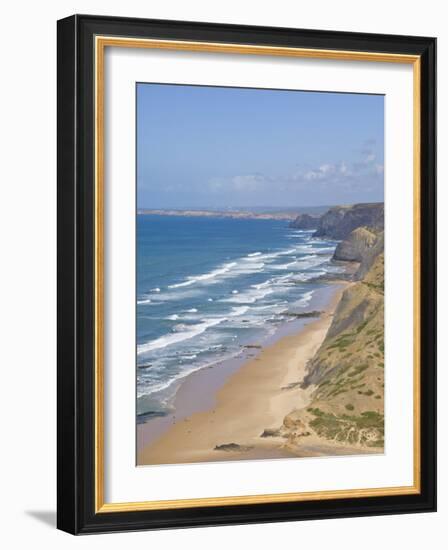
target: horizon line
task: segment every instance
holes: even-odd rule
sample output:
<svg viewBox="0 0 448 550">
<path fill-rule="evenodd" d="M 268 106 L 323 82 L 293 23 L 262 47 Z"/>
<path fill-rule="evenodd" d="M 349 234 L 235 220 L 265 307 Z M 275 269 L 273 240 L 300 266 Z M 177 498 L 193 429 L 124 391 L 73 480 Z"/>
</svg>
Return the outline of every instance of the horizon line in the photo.
<svg viewBox="0 0 448 550">
<path fill-rule="evenodd" d="M 365 201 L 329 203 L 320 205 L 316 205 L 274 206 L 257 206 L 253 205 L 251 206 L 247 205 L 243 206 L 228 206 L 218 207 L 209 205 L 205 206 L 137 206 L 137 210 L 174 210 L 178 211 L 185 210 L 199 210 L 232 211 L 247 209 L 264 209 L 277 210 L 281 209 L 292 210 L 300 208 L 323 208 L 337 206 L 352 206 L 360 204 L 384 204 L 384 200 L 380 200 L 376 201 Z"/>
</svg>

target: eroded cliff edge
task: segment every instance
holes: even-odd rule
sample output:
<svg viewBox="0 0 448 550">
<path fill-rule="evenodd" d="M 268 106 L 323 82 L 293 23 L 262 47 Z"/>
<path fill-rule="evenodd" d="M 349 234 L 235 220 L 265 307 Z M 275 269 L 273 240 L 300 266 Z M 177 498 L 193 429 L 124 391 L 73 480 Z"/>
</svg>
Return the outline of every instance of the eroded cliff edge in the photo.
<svg viewBox="0 0 448 550">
<path fill-rule="evenodd" d="M 280 433 L 286 440 L 286 446 L 296 452 L 321 442 L 382 451 L 384 446 L 384 238 L 381 209 L 375 204 L 369 218 L 371 223 L 367 226 L 359 226 L 352 230 L 338 246 L 334 256 L 334 261 L 356 263 L 357 268 L 348 287 L 344 291 L 325 339 L 317 353 L 307 366 L 307 372 L 302 382 L 302 387 L 312 389 L 311 400 L 307 407 L 293 411 L 285 417 Z M 346 222 L 343 229 L 331 228 L 332 235 L 345 233 Z"/>
</svg>

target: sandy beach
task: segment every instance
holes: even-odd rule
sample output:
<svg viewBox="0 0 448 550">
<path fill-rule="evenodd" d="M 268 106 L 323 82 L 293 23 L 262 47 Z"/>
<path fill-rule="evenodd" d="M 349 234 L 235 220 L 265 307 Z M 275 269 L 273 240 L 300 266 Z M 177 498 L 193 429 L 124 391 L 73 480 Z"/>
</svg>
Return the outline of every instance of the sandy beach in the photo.
<svg viewBox="0 0 448 550">
<path fill-rule="evenodd" d="M 277 429 L 282 425 L 284 417 L 294 409 L 307 407 L 313 388 L 301 389 L 300 384 L 305 374 L 306 365 L 319 348 L 329 328 L 333 314 L 347 283 L 336 284 L 332 298 L 319 319 L 311 319 L 297 333 L 285 336 L 274 343 L 259 350 L 241 364 L 235 363 L 230 370 L 222 369 L 220 376 L 206 369 L 188 377 L 178 391 L 175 414 L 159 419 L 153 419 L 138 427 L 140 447 L 138 451 L 138 465 L 184 463 L 297 456 L 284 447 L 285 440 L 280 437 L 261 437 L 264 431 Z M 303 456 L 318 456 L 326 453 L 325 449 L 321 449 L 319 441 L 308 441 L 309 449 L 304 451 Z M 351 450 L 346 448 L 332 454 L 345 454 Z"/>
</svg>

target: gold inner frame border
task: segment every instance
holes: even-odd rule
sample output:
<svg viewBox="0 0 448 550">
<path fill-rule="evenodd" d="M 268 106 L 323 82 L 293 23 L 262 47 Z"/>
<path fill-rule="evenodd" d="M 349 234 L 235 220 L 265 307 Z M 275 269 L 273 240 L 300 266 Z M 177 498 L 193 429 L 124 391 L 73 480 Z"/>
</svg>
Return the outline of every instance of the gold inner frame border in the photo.
<svg viewBox="0 0 448 550">
<path fill-rule="evenodd" d="M 95 513 L 142 511 L 251 504 L 293 502 L 401 495 L 419 494 L 421 475 L 420 374 L 421 370 L 420 357 L 420 276 L 421 271 L 420 236 L 421 221 L 420 216 L 420 176 L 421 154 L 420 134 L 421 106 L 420 92 L 421 84 L 421 61 L 419 56 L 415 55 L 302 48 L 169 40 L 130 38 L 110 36 L 96 36 L 94 44 L 95 74 L 95 173 L 94 177 L 95 193 L 95 247 L 95 274 L 94 278 L 95 306 L 95 355 L 94 359 L 95 401 L 95 457 L 94 461 L 95 495 Z M 106 47 L 141 48 L 150 49 L 242 54 L 336 60 L 398 63 L 413 64 L 413 208 L 414 228 L 413 297 L 414 301 L 413 398 L 413 436 L 414 480 L 413 485 L 392 487 L 270 494 L 134 502 L 106 503 L 104 499 L 104 59 Z"/>
</svg>

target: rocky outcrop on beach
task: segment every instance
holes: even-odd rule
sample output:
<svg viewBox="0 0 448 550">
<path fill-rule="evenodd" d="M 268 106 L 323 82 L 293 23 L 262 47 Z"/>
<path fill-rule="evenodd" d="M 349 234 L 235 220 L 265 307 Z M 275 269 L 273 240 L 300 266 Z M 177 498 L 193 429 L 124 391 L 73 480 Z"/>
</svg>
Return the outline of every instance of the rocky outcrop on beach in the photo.
<svg viewBox="0 0 448 550">
<path fill-rule="evenodd" d="M 311 215 L 306 213 L 298 215 L 288 226 L 295 229 L 304 230 L 312 230 L 317 229 L 319 225 L 320 217 Z"/>
<path fill-rule="evenodd" d="M 381 451 L 384 445 L 384 236 L 380 226 L 376 232 L 371 227 L 356 228 L 338 247 L 334 258 L 340 261 L 358 262 L 359 266 L 350 284 L 343 293 L 324 341 L 316 354 L 307 366 L 307 372 L 302 382 L 302 388 L 312 388 L 311 401 L 307 407 L 295 410 L 287 415 L 280 430 L 290 449 L 298 451 L 311 436 L 319 440 L 338 444 L 369 448 Z"/>
<path fill-rule="evenodd" d="M 216 445 L 214 448 L 215 451 L 234 452 L 245 452 L 249 451 L 254 448 L 252 447 L 254 446 L 239 445 L 241 444 L 231 443 L 228 443 L 224 444 Z"/>
</svg>

